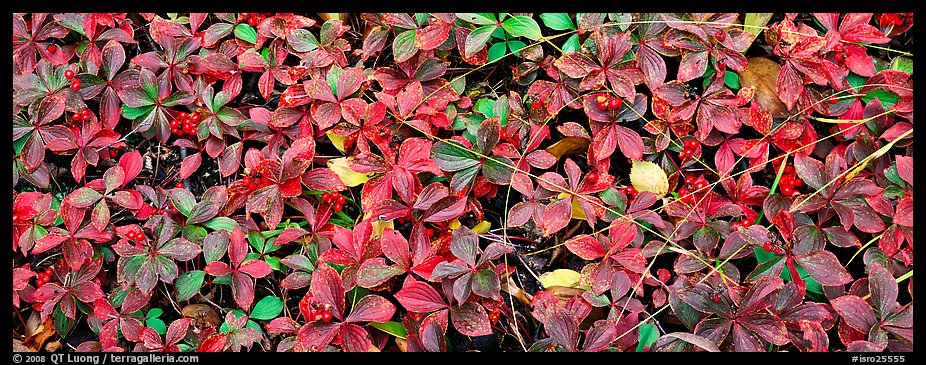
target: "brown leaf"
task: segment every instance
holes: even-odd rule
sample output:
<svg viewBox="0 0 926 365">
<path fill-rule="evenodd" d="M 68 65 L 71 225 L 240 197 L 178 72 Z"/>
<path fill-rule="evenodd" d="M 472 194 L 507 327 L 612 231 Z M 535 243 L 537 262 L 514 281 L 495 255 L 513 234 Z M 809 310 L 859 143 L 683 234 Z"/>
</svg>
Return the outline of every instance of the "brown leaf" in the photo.
<svg viewBox="0 0 926 365">
<path fill-rule="evenodd" d="M 211 306 L 203 304 L 191 304 L 184 307 L 181 312 L 184 317 L 191 318 L 193 319 L 193 325 L 194 329 L 199 330 L 209 327 L 217 327 L 221 325 L 223 321 Z"/>
<path fill-rule="evenodd" d="M 587 139 L 576 137 L 566 137 L 546 148 L 546 151 L 557 158 L 557 159 L 565 155 L 573 154 L 587 151 L 589 144 L 589 140 Z"/>
<path fill-rule="evenodd" d="M 748 60 L 748 65 L 746 69 L 738 73 L 741 86 L 744 88 L 755 85 L 756 89 L 754 99 L 759 102 L 763 109 L 770 113 L 774 117 L 779 118 L 788 116 L 787 106 L 779 99 L 777 91 L 777 79 L 782 67 L 778 63 L 767 58 L 759 57 L 755 57 Z"/>
<path fill-rule="evenodd" d="M 55 328 L 50 317 L 48 318 L 38 326 L 23 342 L 23 346 L 25 346 L 34 352 L 41 351 L 46 341 L 56 333 Z"/>
</svg>

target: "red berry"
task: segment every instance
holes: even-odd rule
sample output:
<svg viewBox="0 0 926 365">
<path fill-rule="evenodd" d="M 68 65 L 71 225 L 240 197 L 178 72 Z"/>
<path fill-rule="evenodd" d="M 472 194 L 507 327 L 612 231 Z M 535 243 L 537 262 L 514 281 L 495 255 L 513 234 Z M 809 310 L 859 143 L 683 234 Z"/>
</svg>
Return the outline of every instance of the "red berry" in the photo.
<svg viewBox="0 0 926 365">
<path fill-rule="evenodd" d="M 531 103 L 531 107 L 534 109 L 539 109 L 543 107 L 543 101 L 542 101 L 538 99 L 534 99 Z"/>
<path fill-rule="evenodd" d="M 183 188 L 185 187 L 183 183 L 184 182 L 177 182 L 175 186 L 177 188 Z"/>
<path fill-rule="evenodd" d="M 763 244 L 763 250 L 767 252 L 772 252 L 772 247 L 770 243 L 768 242 L 767 242 Z"/>
<path fill-rule="evenodd" d="M 188 118 L 189 114 L 185 112 L 180 112 L 177 117 L 179 119 L 183 120 Z"/>
<path fill-rule="evenodd" d="M 690 139 L 684 141 L 684 147 L 689 149 L 694 150 L 699 146 L 699 144 L 696 140 Z"/>
<path fill-rule="evenodd" d="M 725 61 L 721 60 L 717 62 L 717 67 L 719 71 L 724 71 L 726 70 L 726 66 Z"/>
<path fill-rule="evenodd" d="M 835 55 L 835 60 L 840 62 L 844 60 L 844 56 L 843 53 L 839 52 L 838 51 Z"/>
<path fill-rule="evenodd" d="M 332 198 L 330 193 L 326 192 L 321 195 L 321 198 L 324 202 L 329 203 L 330 203 Z"/>
<path fill-rule="evenodd" d="M 76 79 L 76 78 L 71 80 L 70 88 L 74 91 L 79 91 L 81 88 L 81 83 L 80 79 Z"/>
<path fill-rule="evenodd" d="M 684 149 L 683 150 L 681 156 L 684 158 L 692 157 L 694 153 L 694 150 L 693 150 L 686 148 Z"/>
<path fill-rule="evenodd" d="M 706 182 L 702 180 L 703 181 L 699 181 L 694 184 L 695 189 L 700 191 L 706 187 L 707 187 L 707 183 Z"/>
<path fill-rule="evenodd" d="M 326 311 L 322 313 L 322 321 L 327 323 L 328 321 L 329 323 L 332 318 L 332 315 L 330 311 Z"/>
<path fill-rule="evenodd" d="M 719 41 L 721 41 L 725 40 L 726 36 L 726 33 L 722 30 L 718 30 L 716 36 Z"/>
<path fill-rule="evenodd" d="M 47 50 L 51 53 L 55 53 L 57 50 L 57 46 L 54 44 L 52 44 L 48 46 Z"/>
<path fill-rule="evenodd" d="M 789 173 L 794 172 L 794 170 L 793 166 L 789 165 L 786 165 L 784 171 L 785 173 Z"/>
<path fill-rule="evenodd" d="M 336 204 L 338 203 L 334 204 L 332 210 L 333 208 L 334 212 L 340 212 L 343 208 L 344 207 L 340 204 Z"/>
<path fill-rule="evenodd" d="M 69 80 L 74 78 L 75 74 L 76 73 L 72 70 L 68 69 L 64 71 L 64 74 L 65 78 Z"/>
<path fill-rule="evenodd" d="M 793 180 L 785 176 L 783 176 L 779 183 L 782 188 L 787 187 L 793 187 Z"/>
<path fill-rule="evenodd" d="M 614 109 L 618 109 L 623 103 L 623 102 L 620 98 L 616 97 L 612 98 L 608 101 L 608 108 L 614 110 Z"/>
<path fill-rule="evenodd" d="M 588 182 L 593 184 L 598 182 L 599 178 L 599 175 L 593 171 L 586 176 L 586 179 Z"/>
<path fill-rule="evenodd" d="M 714 295 L 712 299 L 713 302 L 715 303 L 719 303 L 720 299 L 719 295 L 715 294 Z"/>
<path fill-rule="evenodd" d="M 257 24 L 258 19 L 256 17 L 252 16 L 248 18 L 247 23 L 250 26 L 256 26 Z"/>
<path fill-rule="evenodd" d="M 430 237 L 434 235 L 434 230 L 430 228 L 427 228 L 426 230 L 426 234 L 429 238 Z"/>
<path fill-rule="evenodd" d="M 192 123 L 196 123 L 200 122 L 201 118 L 201 116 L 197 113 L 195 113 L 190 116 L 190 120 Z"/>
<path fill-rule="evenodd" d="M 638 193 L 634 187 L 632 186 L 628 186 L 627 189 L 630 195 L 637 195 Z"/>
<path fill-rule="evenodd" d="M 608 103 L 606 102 L 602 102 L 598 103 L 598 109 L 601 110 L 607 110 L 608 108 Z"/>
<path fill-rule="evenodd" d="M 792 187 L 788 186 L 782 186 L 781 193 L 786 196 L 790 196 L 794 191 Z"/>
<path fill-rule="evenodd" d="M 180 121 L 176 119 L 172 120 L 171 120 L 169 124 L 172 129 L 175 129 L 181 125 Z"/>
<path fill-rule="evenodd" d="M 347 203 L 346 198 L 342 195 L 338 195 L 337 200 L 338 205 L 343 205 Z"/>
<path fill-rule="evenodd" d="M 685 178 L 685 183 L 690 185 L 695 183 L 696 179 L 695 178 L 693 175 L 690 175 Z"/>
<path fill-rule="evenodd" d="M 315 313 L 313 316 L 313 321 L 319 321 L 323 320 L 323 316 L 324 317 L 322 313 Z"/>
<path fill-rule="evenodd" d="M 793 179 L 792 177 L 792 183 L 794 187 L 798 187 L 803 186 L 803 181 L 799 178 L 794 177 Z"/>
</svg>

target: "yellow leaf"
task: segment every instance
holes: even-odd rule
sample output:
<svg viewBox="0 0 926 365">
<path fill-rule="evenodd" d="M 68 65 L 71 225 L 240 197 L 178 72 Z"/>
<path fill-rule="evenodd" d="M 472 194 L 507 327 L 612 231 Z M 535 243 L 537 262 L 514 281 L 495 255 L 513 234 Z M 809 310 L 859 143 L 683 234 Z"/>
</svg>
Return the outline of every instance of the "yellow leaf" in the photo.
<svg viewBox="0 0 926 365">
<path fill-rule="evenodd" d="M 375 239 L 381 237 L 384 230 L 387 228 L 395 229 L 394 220 L 386 220 L 374 219 L 371 224 L 373 230 L 372 237 Z M 366 212 L 363 219 L 364 220 L 370 219 L 372 215 L 372 212 Z"/>
<path fill-rule="evenodd" d="M 544 287 L 562 286 L 563 287 L 572 287 L 579 283 L 580 277 L 580 273 L 573 270 L 565 269 L 559 269 L 541 274 L 539 278 Z"/>
<path fill-rule="evenodd" d="M 647 191 L 652 192 L 659 197 L 665 196 L 668 192 L 668 181 L 666 173 L 661 167 L 654 163 L 647 161 L 641 161 L 633 160 L 633 164 L 631 170 L 630 179 L 633 186 L 638 192 Z"/>
<path fill-rule="evenodd" d="M 349 158 L 336 158 L 328 161 L 328 166 L 334 173 L 338 175 L 341 180 L 346 186 L 353 187 L 364 183 L 370 178 L 365 174 L 359 173 L 353 170 L 349 166 Z"/>
<path fill-rule="evenodd" d="M 448 228 L 451 230 L 455 230 L 461 226 L 459 219 L 455 219 L 448 224 Z"/>
<path fill-rule="evenodd" d="M 571 219 L 587 220 L 585 214 L 577 200 L 573 200 L 572 204 Z M 564 199 L 570 196 L 568 192 L 561 192 L 557 197 L 557 199 Z"/>
<path fill-rule="evenodd" d="M 472 231 L 477 234 L 482 234 L 488 232 L 488 231 L 491 227 L 491 223 L 487 221 L 483 221 L 475 225 L 472 229 Z"/>
<path fill-rule="evenodd" d="M 329 130 L 326 134 L 329 139 L 332 143 L 339 151 L 344 152 L 345 152 L 344 143 L 346 137 L 341 136 L 336 134 Z"/>
</svg>

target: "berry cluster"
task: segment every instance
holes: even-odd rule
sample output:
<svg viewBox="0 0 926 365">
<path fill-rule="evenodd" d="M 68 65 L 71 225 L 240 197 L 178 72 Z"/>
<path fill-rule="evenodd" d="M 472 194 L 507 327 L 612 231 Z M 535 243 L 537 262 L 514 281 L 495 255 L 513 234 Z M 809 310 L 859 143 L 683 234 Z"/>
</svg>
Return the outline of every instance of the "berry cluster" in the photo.
<svg viewBox="0 0 926 365">
<path fill-rule="evenodd" d="M 912 13 L 882 13 L 880 16 L 880 24 L 885 25 L 891 24 L 896 27 L 900 27 L 905 25 L 912 20 Z"/>
<path fill-rule="evenodd" d="M 320 304 L 317 299 L 316 300 L 310 291 L 299 301 L 299 309 L 301 313 L 306 319 L 308 321 L 313 321 L 315 322 L 322 321 L 326 323 L 332 319 L 331 306 L 327 304 Z"/>
<path fill-rule="evenodd" d="M 742 227 L 748 227 L 752 225 L 752 223 L 748 220 L 743 220 L 741 221 L 735 221 L 731 222 L 731 226 L 735 227 L 733 228 Z"/>
<path fill-rule="evenodd" d="M 67 69 L 69 70 L 65 70 L 64 74 L 66 79 L 71 80 L 70 84 L 70 88 L 75 92 L 79 91 L 82 87 L 82 84 L 80 80 L 81 79 L 75 78 L 75 73 L 73 70 Z"/>
<path fill-rule="evenodd" d="M 544 107 L 545 103 L 545 102 L 543 99 L 537 98 L 531 102 L 531 107 L 534 109 L 540 109 Z"/>
<path fill-rule="evenodd" d="M 145 237 L 144 233 L 139 230 L 134 230 L 130 231 L 125 235 L 127 239 L 134 241 L 141 241 L 145 239 Z"/>
<path fill-rule="evenodd" d="M 591 172 L 587 174 L 585 180 L 589 183 L 594 184 L 598 182 L 600 177 L 598 173 L 594 172 Z"/>
<path fill-rule="evenodd" d="M 692 157 L 696 152 L 700 145 L 697 140 L 693 139 L 688 139 L 683 142 L 683 149 L 680 155 L 681 159 L 686 159 Z"/>
<path fill-rule="evenodd" d="M 784 172 L 779 182 L 780 190 L 783 196 L 794 198 L 801 194 L 797 189 L 798 187 L 803 186 L 803 181 L 797 176 L 793 166 L 789 164 L 790 165 L 785 166 Z"/>
<path fill-rule="evenodd" d="M 778 245 L 775 245 L 769 242 L 765 242 L 763 245 L 763 250 L 767 252 L 771 252 L 777 255 L 781 255 L 785 253 L 783 248 Z"/>
<path fill-rule="evenodd" d="M 247 22 L 248 26 L 255 27 L 262 22 L 267 18 L 267 15 L 262 13 L 243 13 L 240 15 L 248 17 Z"/>
<path fill-rule="evenodd" d="M 629 185 L 624 187 L 618 188 L 618 190 L 626 195 L 631 200 L 636 198 L 638 194 L 638 191 L 631 185 Z"/>
<path fill-rule="evenodd" d="M 75 122 L 82 121 L 86 122 L 87 121 L 91 120 L 92 114 L 91 110 L 89 108 L 85 108 L 80 111 L 76 113 L 73 114 L 71 119 Z"/>
<path fill-rule="evenodd" d="M 694 204 L 698 199 L 697 195 L 703 195 L 707 194 L 708 190 L 705 190 L 709 185 L 706 179 L 702 176 L 697 177 L 690 175 L 685 178 L 685 184 L 681 187 L 680 187 L 678 192 L 681 201 L 690 204 Z"/>
<path fill-rule="evenodd" d="M 265 177 L 262 173 L 258 172 L 248 173 L 246 170 L 246 175 L 242 179 L 242 181 L 249 190 L 256 190 L 264 187 L 271 184 L 270 178 Z"/>
<path fill-rule="evenodd" d="M 835 53 L 834 55 L 835 59 L 838 62 L 843 62 L 846 56 L 844 49 L 844 48 L 841 43 L 837 43 L 834 47 L 833 49 Z"/>
<path fill-rule="evenodd" d="M 335 212 L 339 212 L 343 209 L 343 205 L 347 202 L 345 197 L 338 192 L 336 191 L 330 193 L 328 192 L 321 194 L 321 200 L 330 205 Z"/>
<path fill-rule="evenodd" d="M 51 278 L 54 273 L 53 269 L 50 266 L 41 272 L 37 272 L 36 286 L 41 287 L 51 281 Z"/>
<path fill-rule="evenodd" d="M 110 151 L 110 156 L 111 158 L 115 158 L 119 156 L 119 151 L 125 149 L 126 145 L 125 143 L 120 141 L 121 142 L 117 142 L 110 146 L 109 153 Z"/>
<path fill-rule="evenodd" d="M 188 135 L 197 135 L 197 130 L 202 119 L 201 115 L 198 113 L 192 113 L 180 112 L 175 120 L 170 121 L 171 133 L 179 136 Z"/>
<path fill-rule="evenodd" d="M 618 97 L 609 97 L 606 93 L 601 93 L 596 97 L 597 105 L 599 110 L 615 110 L 621 107 L 623 103 L 622 99 Z"/>
</svg>

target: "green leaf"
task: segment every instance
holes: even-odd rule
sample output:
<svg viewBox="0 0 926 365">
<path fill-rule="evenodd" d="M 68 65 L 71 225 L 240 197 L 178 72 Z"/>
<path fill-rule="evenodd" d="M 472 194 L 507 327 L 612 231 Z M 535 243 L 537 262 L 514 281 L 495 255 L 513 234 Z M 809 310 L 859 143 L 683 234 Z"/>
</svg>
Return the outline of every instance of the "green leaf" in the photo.
<svg viewBox="0 0 926 365">
<path fill-rule="evenodd" d="M 542 36 L 539 26 L 535 20 L 527 16 L 514 16 L 502 22 L 502 26 L 508 34 L 517 37 L 525 37 L 534 40 L 539 40 Z"/>
<path fill-rule="evenodd" d="M 189 216 L 190 211 L 196 203 L 195 198 L 188 190 L 184 189 L 171 189 L 169 195 L 171 200 L 178 211 L 186 217 Z"/>
<path fill-rule="evenodd" d="M 473 108 L 476 111 L 482 114 L 487 118 L 491 117 L 496 116 L 493 111 L 494 102 L 489 99 L 484 97 L 476 101 L 476 102 Z"/>
<path fill-rule="evenodd" d="M 643 352 L 644 347 L 652 345 L 659 337 L 659 333 L 656 326 L 654 324 L 646 323 L 638 327 L 639 334 L 638 341 L 638 345 L 635 352 Z"/>
<path fill-rule="evenodd" d="M 580 50 L 580 45 L 579 38 L 577 34 L 573 34 L 573 35 L 569 37 L 562 47 L 564 54 L 569 53 L 576 52 Z"/>
<path fill-rule="evenodd" d="M 862 96 L 862 101 L 866 104 L 870 102 L 876 98 L 880 100 L 884 108 L 888 109 L 892 107 L 900 100 L 900 96 L 886 90 L 880 89 L 876 89 L 869 92 L 863 97 Z"/>
<path fill-rule="evenodd" d="M 380 330 L 388 334 L 398 338 L 405 339 L 406 337 L 406 331 L 404 327 L 401 323 L 393 321 L 389 321 L 387 322 L 370 322 L 369 325 L 370 326 Z"/>
<path fill-rule="evenodd" d="M 159 308 L 153 308 L 146 314 L 145 318 L 148 319 L 156 318 L 163 314 L 163 310 Z"/>
<path fill-rule="evenodd" d="M 488 63 L 494 62 L 500 59 L 505 56 L 507 48 L 505 42 L 499 42 L 494 44 L 489 48 L 488 53 Z"/>
<path fill-rule="evenodd" d="M 508 120 L 510 113 L 510 108 L 507 96 L 501 96 L 493 103 L 492 110 L 493 116 L 497 116 L 500 117 L 500 126 L 505 126 Z"/>
<path fill-rule="evenodd" d="M 159 318 L 150 318 L 145 320 L 145 326 L 150 327 L 156 330 L 158 334 L 162 335 L 166 334 L 167 327 L 165 323 Z"/>
<path fill-rule="evenodd" d="M 746 13 L 744 23 L 744 30 L 747 32 L 757 36 L 763 31 L 764 27 L 772 17 L 773 13 Z"/>
<path fill-rule="evenodd" d="M 212 281 L 213 284 L 217 284 L 230 285 L 231 283 L 231 274 L 228 274 L 223 276 L 214 278 Z"/>
<path fill-rule="evenodd" d="M 491 13 L 456 13 L 457 17 L 467 22 L 482 25 L 489 25 L 498 23 L 495 14 Z"/>
<path fill-rule="evenodd" d="M 177 300 L 180 301 L 188 300 L 197 294 L 202 287 L 205 275 L 205 272 L 201 270 L 191 270 L 180 275 L 176 280 L 174 284 L 177 294 Z"/>
<path fill-rule="evenodd" d="M 252 44 L 256 44 L 257 34 L 256 30 L 247 24 L 242 23 L 237 25 L 234 29 L 234 33 L 236 37 L 247 42 Z"/>
<path fill-rule="evenodd" d="M 255 305 L 251 313 L 250 318 L 260 320 L 270 320 L 277 317 L 283 308 L 283 300 L 274 296 L 266 296 L 258 302 Z"/>
<path fill-rule="evenodd" d="M 417 50 L 415 46 L 416 32 L 415 30 L 409 30 L 401 33 L 396 36 L 393 42 L 393 48 L 394 56 L 397 62 L 401 62 L 407 60 L 415 54 Z"/>
<path fill-rule="evenodd" d="M 909 58 L 901 56 L 894 59 L 891 64 L 892 69 L 901 71 L 906 73 L 912 75 L 913 71 L 913 61 Z"/>
<path fill-rule="evenodd" d="M 252 247 L 258 252 L 262 254 L 267 252 L 265 251 L 266 245 L 266 241 L 261 233 L 256 231 L 253 231 L 248 233 L 247 239 Z"/>
<path fill-rule="evenodd" d="M 464 45 L 464 52 L 468 55 L 473 55 L 482 50 L 490 38 L 493 31 L 497 29 L 497 25 L 486 25 L 475 29 L 467 36 Z"/>
<path fill-rule="evenodd" d="M 155 106 L 146 106 L 135 108 L 129 107 L 126 105 L 122 105 L 122 116 L 129 120 L 134 120 L 143 115 L 150 112 Z"/>
<path fill-rule="evenodd" d="M 474 166 L 478 166 L 480 163 L 477 156 L 469 149 L 455 141 L 446 142 L 442 141 L 434 145 L 431 152 L 434 160 L 442 170 L 452 172 L 470 168 Z"/>
<path fill-rule="evenodd" d="M 511 52 L 519 57 L 521 57 L 519 53 L 522 49 L 526 48 L 526 44 L 524 42 L 516 40 L 512 40 L 507 42 L 509 48 Z"/>
<path fill-rule="evenodd" d="M 724 75 L 724 81 L 727 86 L 733 90 L 737 90 L 741 88 L 738 78 L 738 74 L 730 71 L 726 71 Z"/>
<path fill-rule="evenodd" d="M 280 259 L 273 257 L 265 257 L 264 260 L 272 270 L 281 271 L 282 271 L 281 268 Z M 278 247 L 280 246 L 275 246 Z"/>
<path fill-rule="evenodd" d="M 540 17 L 545 26 L 555 30 L 575 30 L 577 29 L 574 23 L 567 13 L 541 13 Z"/>
<path fill-rule="evenodd" d="M 193 225 L 189 226 L 184 226 L 182 233 L 182 237 L 190 241 L 201 245 L 203 240 L 207 234 L 205 228 Z"/>
<path fill-rule="evenodd" d="M 204 226 L 215 231 L 226 230 L 230 232 L 233 231 L 237 224 L 233 219 L 226 217 L 215 217 L 207 221 L 202 224 Z"/>
</svg>

